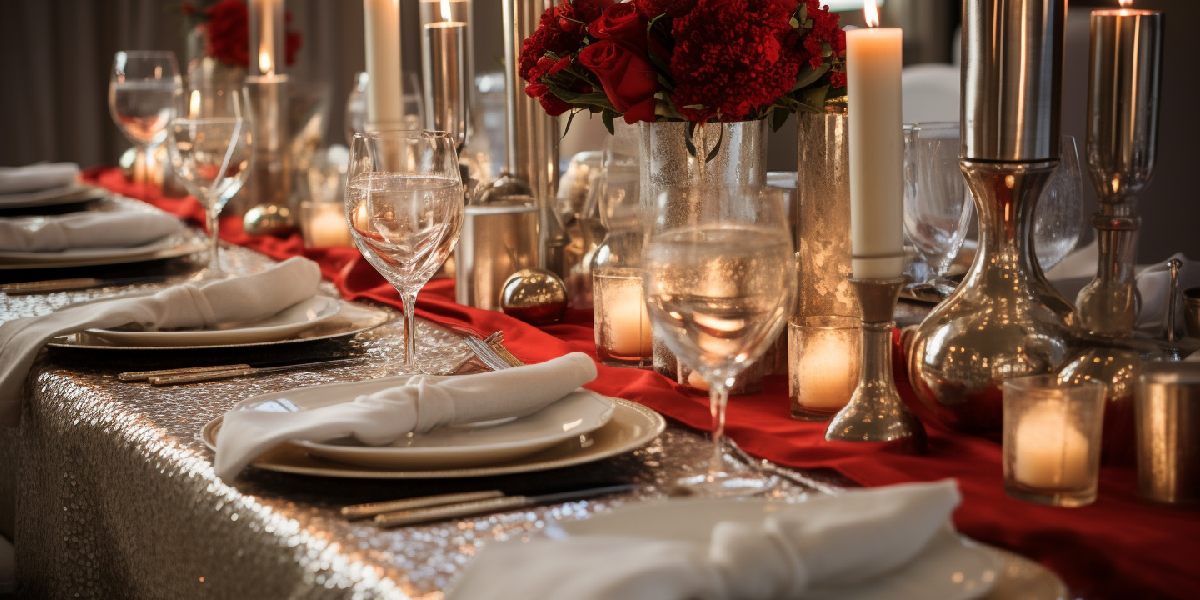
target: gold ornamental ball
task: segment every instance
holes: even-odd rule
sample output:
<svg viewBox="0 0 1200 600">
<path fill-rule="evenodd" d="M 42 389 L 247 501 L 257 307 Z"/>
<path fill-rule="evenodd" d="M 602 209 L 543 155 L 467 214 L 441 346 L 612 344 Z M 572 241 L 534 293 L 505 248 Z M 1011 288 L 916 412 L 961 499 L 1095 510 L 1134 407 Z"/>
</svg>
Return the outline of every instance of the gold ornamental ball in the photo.
<svg viewBox="0 0 1200 600">
<path fill-rule="evenodd" d="M 554 323 L 562 319 L 568 306 L 566 285 L 559 276 L 543 269 L 530 268 L 518 271 L 506 279 L 502 287 L 500 302 L 504 313 L 529 323 L 537 325 Z"/>
</svg>

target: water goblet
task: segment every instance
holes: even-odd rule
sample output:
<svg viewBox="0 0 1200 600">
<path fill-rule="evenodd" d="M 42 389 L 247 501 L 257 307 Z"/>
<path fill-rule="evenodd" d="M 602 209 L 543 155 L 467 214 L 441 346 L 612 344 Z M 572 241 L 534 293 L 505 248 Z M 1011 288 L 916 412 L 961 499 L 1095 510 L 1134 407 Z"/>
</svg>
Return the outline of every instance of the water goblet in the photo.
<svg viewBox="0 0 1200 600">
<path fill-rule="evenodd" d="M 226 204 L 242 187 L 248 176 L 251 159 L 252 130 L 245 88 L 213 84 L 189 89 L 177 95 L 176 115 L 169 123 L 169 150 L 173 168 L 191 194 L 201 201 L 206 211 L 206 222 L 210 244 L 209 262 L 202 277 L 212 279 L 224 276 L 220 261 L 219 246 L 219 215 Z"/>
<path fill-rule="evenodd" d="M 683 222 L 654 227 L 644 252 L 644 285 L 651 323 L 656 337 L 664 341 L 681 362 L 704 379 L 709 388 L 712 419 L 712 452 L 705 472 L 682 479 L 677 484 L 693 494 L 724 496 L 758 493 L 773 486 L 774 480 L 725 460 L 723 441 L 728 391 L 740 374 L 770 347 L 788 319 L 795 291 L 795 275 L 792 245 L 780 196 L 744 189 L 727 191 L 693 190 L 695 213 Z M 658 213 L 680 201 L 664 196 L 658 199 Z"/>
<path fill-rule="evenodd" d="M 1034 228 L 1034 245 L 1039 264 L 1044 272 L 1059 263 L 1076 247 L 1085 226 L 1082 204 L 1083 185 L 1079 154 L 1075 138 L 1071 136 L 1064 136 L 1061 147 L 1060 163 L 1046 184 L 1035 211 Z"/>
<path fill-rule="evenodd" d="M 457 242 L 464 217 L 464 192 L 454 140 L 447 133 L 415 130 L 385 130 L 356 133 L 353 139 L 344 208 L 355 244 L 362 254 L 398 291 L 403 301 L 406 319 L 404 367 L 406 371 L 420 370 L 417 353 L 415 314 L 416 295 L 451 254 Z"/>
<path fill-rule="evenodd" d="M 970 226 L 973 214 L 973 204 L 959 165 L 960 130 L 958 123 L 922 123 L 905 127 L 905 178 L 903 218 L 905 234 L 929 267 L 929 281 L 913 284 L 917 288 L 928 288 L 943 297 L 954 289 L 955 283 L 945 278 L 962 245 Z"/>
<path fill-rule="evenodd" d="M 174 53 L 165 51 L 120 51 L 115 54 L 109 80 L 108 104 L 111 117 L 122 133 L 137 149 L 144 156 L 137 176 L 145 193 L 148 179 L 147 172 L 154 147 L 166 140 L 168 124 L 174 113 L 176 95 L 181 86 L 179 71 Z"/>
</svg>

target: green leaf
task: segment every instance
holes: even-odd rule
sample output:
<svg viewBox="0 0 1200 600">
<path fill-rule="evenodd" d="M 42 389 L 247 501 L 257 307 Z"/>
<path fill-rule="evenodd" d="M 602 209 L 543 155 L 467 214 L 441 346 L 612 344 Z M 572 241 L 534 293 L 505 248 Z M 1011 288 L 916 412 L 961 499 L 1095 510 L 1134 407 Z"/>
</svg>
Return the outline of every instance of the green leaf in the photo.
<svg viewBox="0 0 1200 600">
<path fill-rule="evenodd" d="M 820 111 L 825 104 L 829 89 L 829 85 L 807 89 L 802 93 L 801 101 L 806 105 L 806 109 L 813 112 Z"/>
<path fill-rule="evenodd" d="M 771 116 L 772 120 L 772 131 L 779 131 L 786 122 L 791 113 L 785 108 L 777 107 L 772 110 Z"/>
<path fill-rule="evenodd" d="M 602 119 L 604 126 L 610 135 L 616 134 L 615 133 L 614 119 L 617 113 L 607 110 L 603 112 Z"/>
<path fill-rule="evenodd" d="M 792 89 L 792 92 L 796 92 L 813 84 L 829 71 L 831 65 L 823 64 L 820 68 L 814 69 L 807 65 L 803 69 L 796 83 Z"/>
<path fill-rule="evenodd" d="M 568 120 L 564 128 L 561 139 L 565 139 L 570 130 L 572 124 L 575 118 L 583 109 L 575 109 L 571 110 L 569 115 Z"/>
</svg>

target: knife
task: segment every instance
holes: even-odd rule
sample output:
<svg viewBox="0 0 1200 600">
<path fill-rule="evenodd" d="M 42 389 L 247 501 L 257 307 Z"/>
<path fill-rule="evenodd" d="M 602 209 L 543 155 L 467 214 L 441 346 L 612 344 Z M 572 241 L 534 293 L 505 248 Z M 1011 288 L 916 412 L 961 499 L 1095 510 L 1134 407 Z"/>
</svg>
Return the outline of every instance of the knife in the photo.
<svg viewBox="0 0 1200 600">
<path fill-rule="evenodd" d="M 362 357 L 354 357 L 339 360 L 327 361 L 319 361 L 268 367 L 247 367 L 225 370 L 189 373 L 176 375 L 152 376 L 147 379 L 152 386 L 164 386 L 211 381 L 277 372 L 315 367 L 325 367 L 342 365 L 357 361 Z"/>
<path fill-rule="evenodd" d="M 178 276 L 172 275 L 164 275 L 162 276 L 151 276 L 116 278 L 100 278 L 90 277 L 59 279 L 41 281 L 0 284 L 0 292 L 10 295 L 22 295 L 80 290 L 103 287 L 139 284 L 161 283 Z"/>
<path fill-rule="evenodd" d="M 373 522 L 377 527 L 395 527 L 504 511 L 541 505 L 587 499 L 602 496 L 630 492 L 638 487 L 634 484 L 622 484 L 533 496 L 510 496 L 414 510 L 409 510 L 380 514 L 374 517 Z"/>
</svg>

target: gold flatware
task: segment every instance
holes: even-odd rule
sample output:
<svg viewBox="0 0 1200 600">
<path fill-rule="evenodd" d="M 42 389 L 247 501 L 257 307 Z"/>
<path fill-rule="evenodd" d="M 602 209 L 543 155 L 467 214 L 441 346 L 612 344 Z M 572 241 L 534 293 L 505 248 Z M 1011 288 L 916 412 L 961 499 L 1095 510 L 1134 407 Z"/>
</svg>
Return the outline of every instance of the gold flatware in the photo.
<svg viewBox="0 0 1200 600">
<path fill-rule="evenodd" d="M 380 514 L 374 517 L 373 522 L 377 527 L 395 527 L 497 512 L 540 505 L 588 499 L 600 496 L 623 493 L 634 490 L 637 486 L 633 484 L 621 484 L 533 496 L 505 496 L 482 500 Z"/>
<path fill-rule="evenodd" d="M 147 371 L 135 371 L 118 373 L 118 380 L 124 382 L 133 382 L 148 381 L 153 377 L 166 377 L 170 376 L 229 371 L 252 368 L 250 364 L 243 363 L 237 364 L 196 367 L 188 367 Z"/>
<path fill-rule="evenodd" d="M 159 283 L 167 281 L 171 277 L 165 276 L 155 276 L 151 277 L 103 278 L 88 277 L 57 279 L 41 281 L 0 284 L 0 292 L 10 295 L 23 295 L 81 290 L 102 287 L 147 283 Z"/>
<path fill-rule="evenodd" d="M 344 517 L 353 520 L 368 518 L 381 514 L 460 503 L 487 500 L 504 496 L 503 492 L 496 490 L 444 494 L 389 501 L 367 503 L 342 507 L 339 513 Z"/>
<path fill-rule="evenodd" d="M 337 360 L 327 361 L 318 361 L 286 365 L 263 367 L 245 367 L 225 370 L 187 373 L 174 375 L 156 376 L 149 377 L 148 382 L 154 386 L 165 386 L 205 382 L 307 368 L 325 367 L 342 365 L 359 360 L 359 356 Z"/>
</svg>

